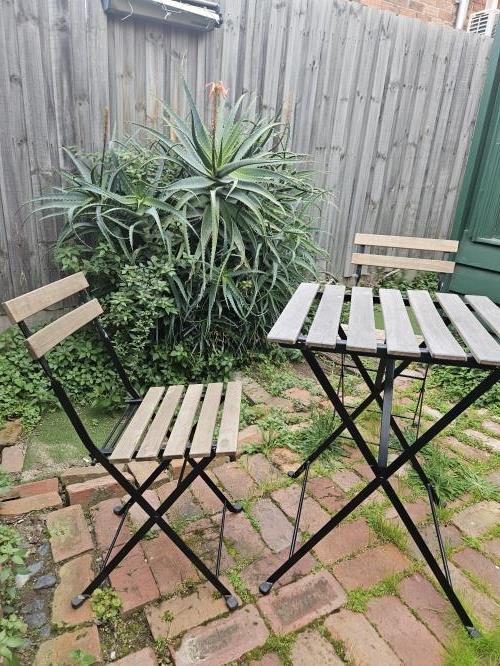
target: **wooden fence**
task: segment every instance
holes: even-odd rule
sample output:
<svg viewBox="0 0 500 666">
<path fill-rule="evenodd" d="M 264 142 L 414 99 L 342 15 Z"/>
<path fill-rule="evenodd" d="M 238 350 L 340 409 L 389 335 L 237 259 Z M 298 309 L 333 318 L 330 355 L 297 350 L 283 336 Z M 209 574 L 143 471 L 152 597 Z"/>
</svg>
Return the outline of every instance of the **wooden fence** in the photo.
<svg viewBox="0 0 500 666">
<path fill-rule="evenodd" d="M 260 111 L 271 114 L 281 110 L 291 124 L 292 148 L 311 155 L 319 183 L 334 193 L 336 206 L 326 204 L 318 214 L 318 238 L 330 256 L 329 271 L 350 274 L 349 257 L 355 230 L 426 236 L 446 236 L 450 227 L 460 185 L 492 40 L 374 10 L 346 0 L 225 0 L 224 26 L 210 33 L 192 33 L 134 19 L 107 18 L 99 0 L 0 0 L 0 299 L 13 296 L 57 277 L 50 257 L 57 234 L 57 222 L 26 221 L 22 204 L 55 183 L 55 171 L 65 163 L 61 147 L 75 145 L 93 151 L 101 144 L 104 107 L 109 106 L 116 133 L 132 132 L 131 122 L 158 123 L 161 98 L 181 111 L 184 105 L 180 80 L 181 72 L 200 103 L 205 103 L 207 81 L 223 79 L 233 99 L 246 90 L 256 94 Z"/>
</svg>

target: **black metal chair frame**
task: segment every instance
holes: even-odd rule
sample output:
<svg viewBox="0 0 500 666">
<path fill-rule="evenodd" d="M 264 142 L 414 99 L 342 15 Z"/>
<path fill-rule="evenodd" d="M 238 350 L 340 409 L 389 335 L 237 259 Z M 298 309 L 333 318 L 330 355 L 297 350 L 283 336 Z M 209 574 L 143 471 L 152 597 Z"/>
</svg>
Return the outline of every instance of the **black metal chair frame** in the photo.
<svg viewBox="0 0 500 666">
<path fill-rule="evenodd" d="M 111 541 L 100 571 L 91 583 L 78 595 L 72 599 L 71 604 L 75 609 L 81 606 L 101 584 L 105 582 L 111 573 L 140 541 L 154 525 L 158 526 L 163 532 L 224 598 L 229 611 L 238 607 L 237 599 L 220 579 L 220 570 L 226 510 L 235 513 L 242 512 L 242 506 L 229 500 L 208 475 L 205 470 L 215 457 L 215 444 L 212 445 L 211 454 L 196 461 L 191 458 L 187 445 L 180 474 L 176 487 L 158 508 L 153 507 L 144 495 L 161 473 L 165 471 L 171 463 L 171 459 L 163 459 L 158 462 L 158 466 L 140 486 L 136 487 L 108 458 L 119 437 L 142 400 L 129 378 L 114 348 L 110 338 L 97 317 L 93 324 L 109 355 L 116 371 L 126 391 L 130 397 L 126 402 L 124 413 L 109 435 L 103 447 L 99 448 L 93 441 L 62 384 L 52 371 L 48 362 L 44 357 L 37 359 L 50 382 L 52 389 L 82 442 L 89 453 L 93 464 L 100 463 L 125 491 L 129 497 L 125 504 L 116 506 L 113 513 L 122 517 Z M 222 513 L 215 571 L 211 570 L 165 520 L 164 515 L 197 478 L 201 478 L 222 503 Z M 110 557 L 129 510 L 134 504 L 138 504 L 147 516 L 146 521 L 120 549 L 116 554 Z M 17 323 L 26 339 L 33 334 L 24 320 Z M 90 300 L 88 293 L 84 291 L 84 300 Z M 192 468 L 185 474 L 187 463 Z"/>
<path fill-rule="evenodd" d="M 326 375 L 316 356 L 326 350 L 305 345 L 306 337 L 300 336 L 295 344 L 282 344 L 281 346 L 300 350 L 338 415 L 342 423 L 319 445 L 296 470 L 288 473 L 292 479 L 304 474 L 290 550 L 289 558 L 270 575 L 259 587 L 261 593 L 268 594 L 276 582 L 294 565 L 379 488 L 383 489 L 437 580 L 470 636 L 475 637 L 480 636 L 469 615 L 458 598 L 453 588 L 442 536 L 440 530 L 436 508 L 440 499 L 416 457 L 418 452 L 500 380 L 500 369 L 478 364 L 469 354 L 467 363 L 435 360 L 422 343 L 421 362 L 474 368 L 489 371 L 488 375 L 444 415 L 410 445 L 392 414 L 392 404 L 394 381 L 408 366 L 413 360 L 389 356 L 385 344 L 378 345 L 376 353 L 354 353 L 346 350 L 346 335 L 340 325 L 338 341 L 334 353 L 350 354 L 370 393 L 350 414 L 346 409 L 339 394 Z M 321 528 L 295 551 L 296 542 L 309 469 L 311 464 L 341 436 L 347 430 L 374 474 L 374 479 L 370 481 Z M 439 565 L 390 482 L 390 478 L 407 462 L 411 464 L 427 491 L 443 567 Z M 373 454 L 354 421 L 375 401 L 381 412 L 381 423 L 378 460 Z M 403 451 L 388 465 L 388 443 L 391 429 L 401 445 Z M 379 358 L 379 363 L 376 377 L 374 381 L 360 357 Z"/>
</svg>

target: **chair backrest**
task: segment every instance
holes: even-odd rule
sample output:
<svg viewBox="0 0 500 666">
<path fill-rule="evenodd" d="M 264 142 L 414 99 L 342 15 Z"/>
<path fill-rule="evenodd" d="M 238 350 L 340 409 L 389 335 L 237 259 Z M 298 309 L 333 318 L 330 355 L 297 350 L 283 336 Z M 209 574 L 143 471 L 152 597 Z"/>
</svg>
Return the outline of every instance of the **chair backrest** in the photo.
<svg viewBox="0 0 500 666">
<path fill-rule="evenodd" d="M 442 259 L 432 259 L 394 256 L 394 255 L 364 253 L 364 247 L 394 248 L 416 250 L 443 253 L 457 253 L 459 242 L 455 240 L 382 235 L 355 233 L 354 243 L 362 248 L 362 252 L 353 253 L 351 263 L 358 266 L 358 276 L 362 266 L 371 266 L 435 272 L 440 273 L 454 273 L 455 262 Z"/>
<path fill-rule="evenodd" d="M 32 291 L 3 303 L 4 309 L 12 324 L 21 324 L 27 318 L 67 298 L 87 289 L 89 285 L 83 272 L 79 272 Z M 97 299 L 92 299 L 58 318 L 26 338 L 26 344 L 33 358 L 39 359 L 69 336 L 101 315 L 103 311 L 101 306 Z"/>
</svg>

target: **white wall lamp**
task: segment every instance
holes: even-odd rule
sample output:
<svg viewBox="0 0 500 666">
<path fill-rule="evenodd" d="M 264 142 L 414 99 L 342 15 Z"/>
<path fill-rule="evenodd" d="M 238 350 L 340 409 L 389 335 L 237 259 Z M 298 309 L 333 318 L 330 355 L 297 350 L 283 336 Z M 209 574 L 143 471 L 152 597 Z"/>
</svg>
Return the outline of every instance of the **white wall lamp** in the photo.
<svg viewBox="0 0 500 666">
<path fill-rule="evenodd" d="M 150 20 L 158 21 L 194 30 L 209 31 L 222 25 L 222 16 L 219 3 L 213 0 L 101 0 L 104 12 L 120 16 L 124 19 L 135 17 Z"/>
</svg>

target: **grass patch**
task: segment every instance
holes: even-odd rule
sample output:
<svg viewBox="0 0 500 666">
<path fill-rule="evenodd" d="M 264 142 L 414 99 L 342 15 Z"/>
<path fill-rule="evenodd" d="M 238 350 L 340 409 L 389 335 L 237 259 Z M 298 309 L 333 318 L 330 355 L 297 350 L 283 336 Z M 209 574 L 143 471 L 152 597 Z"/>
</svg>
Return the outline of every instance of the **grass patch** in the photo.
<svg viewBox="0 0 500 666">
<path fill-rule="evenodd" d="M 298 634 L 289 634 L 285 635 L 277 634 L 271 634 L 264 645 L 253 650 L 245 655 L 241 663 L 248 664 L 253 661 L 261 660 L 264 655 L 274 652 L 285 666 L 293 666 L 291 656 L 292 650 Z"/>
<path fill-rule="evenodd" d="M 445 666 L 498 666 L 500 663 L 500 626 L 489 632 L 483 633 L 479 638 L 471 639 L 466 631 L 463 627 L 459 627 L 449 645 L 445 661 Z"/>
<path fill-rule="evenodd" d="M 449 457 L 444 452 L 440 447 L 434 444 L 429 444 L 420 453 L 422 466 L 425 472 L 440 498 L 446 500 L 454 500 L 466 493 L 470 493 L 478 501 L 482 500 L 495 499 L 498 495 L 498 491 L 492 483 L 488 481 L 479 473 L 463 460 Z M 408 475 L 408 483 L 416 489 L 422 488 L 419 477 L 414 470 L 410 469 Z"/>
<path fill-rule="evenodd" d="M 363 588 L 361 587 L 355 588 L 347 593 L 347 597 L 346 608 L 354 612 L 362 613 L 366 612 L 368 603 L 370 599 L 384 596 L 395 595 L 397 591 L 397 587 L 401 581 L 407 576 L 407 572 L 402 572 L 388 577 L 371 588 Z"/>
<path fill-rule="evenodd" d="M 408 541 L 405 530 L 398 524 L 394 521 L 386 519 L 384 513 L 386 509 L 383 505 L 375 503 L 362 508 L 360 513 L 364 517 L 371 528 L 383 542 L 392 543 L 400 549 L 405 551 L 407 549 Z"/>
<path fill-rule="evenodd" d="M 330 411 L 313 411 L 311 415 L 311 424 L 296 434 L 290 446 L 293 450 L 300 454 L 301 458 L 304 459 L 317 449 L 319 444 L 329 436 L 335 430 L 336 424 L 335 414 Z M 321 455 L 319 459 L 323 467 L 330 471 L 338 469 L 339 463 L 339 459 L 345 454 L 343 449 L 337 440 Z"/>
<path fill-rule="evenodd" d="M 88 453 L 80 440 L 67 416 L 61 409 L 46 414 L 30 436 L 24 466 L 25 470 L 40 468 L 45 468 L 52 463 L 57 464 L 71 463 L 82 464 L 82 458 L 88 457 Z M 80 415 L 85 426 L 97 445 L 102 445 L 119 416 L 96 408 L 80 409 Z"/>
</svg>

